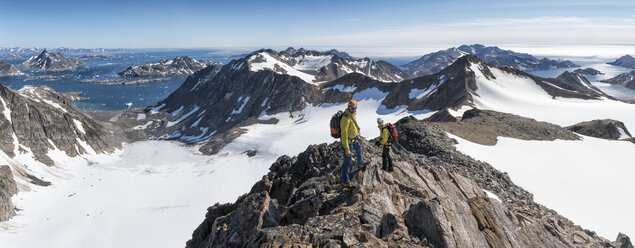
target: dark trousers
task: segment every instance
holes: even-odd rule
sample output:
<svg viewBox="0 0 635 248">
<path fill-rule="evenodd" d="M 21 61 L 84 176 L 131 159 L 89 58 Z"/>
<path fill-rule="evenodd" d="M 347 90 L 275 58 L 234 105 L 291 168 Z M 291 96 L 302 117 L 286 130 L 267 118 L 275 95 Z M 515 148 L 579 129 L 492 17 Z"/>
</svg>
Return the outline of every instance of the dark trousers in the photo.
<svg viewBox="0 0 635 248">
<path fill-rule="evenodd" d="M 346 157 L 346 154 L 344 153 L 342 169 L 341 170 L 341 178 L 343 183 L 350 183 L 349 172 L 350 166 L 352 162 L 352 157 L 354 152 L 355 155 L 357 160 L 357 164 L 359 165 L 363 164 L 363 156 L 360 143 L 356 140 L 353 140 L 355 141 L 349 143 L 349 148 L 351 153 L 351 157 Z"/>
<path fill-rule="evenodd" d="M 390 154 L 390 150 L 391 150 L 390 146 L 384 146 L 382 154 L 382 169 L 387 170 L 393 170 L 393 163 L 392 158 Z"/>
</svg>

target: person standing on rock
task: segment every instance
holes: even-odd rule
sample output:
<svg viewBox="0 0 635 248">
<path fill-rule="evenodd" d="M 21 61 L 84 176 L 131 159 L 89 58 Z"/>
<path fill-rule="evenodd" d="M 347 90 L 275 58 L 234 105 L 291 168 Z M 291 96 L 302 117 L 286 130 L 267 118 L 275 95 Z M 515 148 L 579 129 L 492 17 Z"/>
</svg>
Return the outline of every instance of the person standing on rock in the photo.
<svg viewBox="0 0 635 248">
<path fill-rule="evenodd" d="M 380 133 L 379 139 L 376 143 L 376 145 L 381 146 L 383 145 L 382 158 L 382 169 L 389 172 L 393 172 L 393 162 L 390 154 L 392 143 L 392 139 L 390 136 L 388 128 L 384 123 L 383 118 L 377 118 L 377 122 Z"/>
<path fill-rule="evenodd" d="M 350 100 L 346 109 L 340 121 L 341 139 L 341 143 L 344 150 L 344 160 L 341 172 L 342 181 L 346 187 L 352 187 L 349 176 L 350 165 L 352 161 L 352 153 L 354 149 L 358 165 L 362 165 L 364 162 L 361 146 L 358 140 L 359 128 L 356 119 L 356 110 L 358 106 L 356 100 Z"/>
</svg>

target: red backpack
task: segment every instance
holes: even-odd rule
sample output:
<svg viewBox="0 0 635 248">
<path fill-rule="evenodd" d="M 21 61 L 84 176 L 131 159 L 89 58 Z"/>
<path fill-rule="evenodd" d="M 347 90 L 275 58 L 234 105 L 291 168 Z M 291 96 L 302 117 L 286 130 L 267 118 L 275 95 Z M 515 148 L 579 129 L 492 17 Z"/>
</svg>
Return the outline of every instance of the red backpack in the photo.
<svg viewBox="0 0 635 248">
<path fill-rule="evenodd" d="M 387 123 L 386 126 L 388 129 L 388 131 L 390 138 L 389 142 L 394 144 L 398 142 L 398 133 L 395 125 L 390 123 Z"/>
</svg>

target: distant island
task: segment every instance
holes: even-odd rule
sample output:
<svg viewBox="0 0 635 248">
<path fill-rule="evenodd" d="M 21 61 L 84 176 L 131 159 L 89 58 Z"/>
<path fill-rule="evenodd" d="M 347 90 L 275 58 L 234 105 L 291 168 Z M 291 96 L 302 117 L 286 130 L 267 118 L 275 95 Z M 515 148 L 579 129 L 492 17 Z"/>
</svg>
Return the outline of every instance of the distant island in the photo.
<svg viewBox="0 0 635 248">
<path fill-rule="evenodd" d="M 83 83 L 92 83 L 96 84 L 113 85 L 127 85 L 142 84 L 154 82 L 164 81 L 170 79 L 168 78 L 147 78 L 141 79 L 127 80 L 120 78 L 113 77 L 109 78 L 100 80 L 94 79 L 90 79 L 78 80 L 78 82 Z"/>
</svg>

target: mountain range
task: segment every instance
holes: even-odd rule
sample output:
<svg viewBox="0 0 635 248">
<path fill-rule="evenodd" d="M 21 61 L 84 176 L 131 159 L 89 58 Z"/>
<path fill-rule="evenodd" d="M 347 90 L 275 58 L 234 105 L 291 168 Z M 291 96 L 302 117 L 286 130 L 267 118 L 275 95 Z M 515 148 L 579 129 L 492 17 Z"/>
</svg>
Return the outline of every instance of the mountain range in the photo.
<svg viewBox="0 0 635 248">
<path fill-rule="evenodd" d="M 180 56 L 175 58 L 162 60 L 156 63 L 145 64 L 138 66 L 131 66 L 124 71 L 117 73 L 121 76 L 131 77 L 154 76 L 181 75 L 190 75 L 208 66 L 214 66 L 218 67 L 222 65 L 221 63 L 209 61 L 201 61 L 185 56 Z"/>
<path fill-rule="evenodd" d="M 497 65 L 507 65 L 523 71 L 542 70 L 558 68 L 580 67 L 569 61 L 563 61 L 551 60 L 546 58 L 538 59 L 529 54 L 523 53 L 519 53 L 509 50 L 504 50 L 494 46 L 487 47 L 480 44 L 464 45 L 447 49 L 424 55 L 420 58 L 402 66 L 409 69 L 409 73 L 414 76 L 421 76 L 435 73 L 454 62 L 458 58 L 469 54 L 476 56 L 488 64 Z"/>
</svg>

